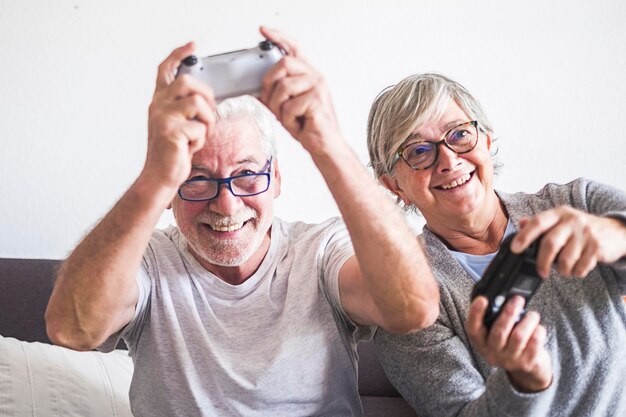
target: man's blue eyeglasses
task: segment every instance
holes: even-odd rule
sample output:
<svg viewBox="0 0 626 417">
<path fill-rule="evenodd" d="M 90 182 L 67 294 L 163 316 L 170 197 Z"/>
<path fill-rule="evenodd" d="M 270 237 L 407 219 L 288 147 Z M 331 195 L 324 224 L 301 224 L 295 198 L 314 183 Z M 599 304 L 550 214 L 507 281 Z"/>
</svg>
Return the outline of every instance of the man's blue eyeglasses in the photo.
<svg viewBox="0 0 626 417">
<path fill-rule="evenodd" d="M 234 196 L 243 197 L 247 197 L 257 195 L 266 192 L 269 188 L 271 180 L 271 166 L 272 158 L 270 158 L 260 172 L 256 173 L 248 173 L 225 178 L 217 178 L 195 177 L 184 182 L 178 190 L 178 195 L 182 200 L 196 202 L 211 200 L 218 197 L 222 184 L 227 184 L 228 189 Z"/>
</svg>

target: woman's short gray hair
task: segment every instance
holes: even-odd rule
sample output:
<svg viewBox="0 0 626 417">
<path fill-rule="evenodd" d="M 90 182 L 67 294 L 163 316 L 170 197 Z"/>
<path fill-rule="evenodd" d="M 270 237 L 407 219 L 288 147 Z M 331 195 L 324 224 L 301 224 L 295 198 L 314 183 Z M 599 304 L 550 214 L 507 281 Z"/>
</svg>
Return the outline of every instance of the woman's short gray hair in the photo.
<svg viewBox="0 0 626 417">
<path fill-rule="evenodd" d="M 263 145 L 264 150 L 268 158 L 276 157 L 277 153 L 276 139 L 275 138 L 277 121 L 273 114 L 260 102 L 255 98 L 247 95 L 224 100 L 217 105 L 217 116 L 219 121 L 231 120 L 240 117 L 250 117 L 253 121 L 259 132 Z"/>
<path fill-rule="evenodd" d="M 382 91 L 374 101 L 369 114 L 367 129 L 367 140 L 370 162 L 377 178 L 384 174 L 392 175 L 395 155 L 408 136 L 430 120 L 438 120 L 442 115 L 449 100 L 454 100 L 465 113 L 473 120 L 477 120 L 481 129 L 493 137 L 493 129 L 480 104 L 462 85 L 444 76 L 437 74 L 428 73 L 409 76 L 394 86 L 389 87 Z M 494 160 L 494 166 L 498 165 Z"/>
</svg>

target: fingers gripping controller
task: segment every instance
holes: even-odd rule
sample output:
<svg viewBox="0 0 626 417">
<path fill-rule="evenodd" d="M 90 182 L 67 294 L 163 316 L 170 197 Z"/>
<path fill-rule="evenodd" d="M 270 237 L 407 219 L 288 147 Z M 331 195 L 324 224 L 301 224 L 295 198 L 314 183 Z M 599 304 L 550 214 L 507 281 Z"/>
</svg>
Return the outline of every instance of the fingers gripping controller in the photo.
<svg viewBox="0 0 626 417">
<path fill-rule="evenodd" d="M 513 253 L 510 249 L 510 245 L 515 233 L 504 240 L 499 251 L 487 268 L 481 280 L 477 282 L 472 292 L 471 299 L 483 294 L 488 300 L 489 304 L 484 319 L 485 326 L 488 330 L 496 320 L 507 300 L 515 295 L 523 297 L 526 305 L 541 284 L 542 280 L 537 273 L 536 266 L 537 249 L 539 241 L 535 242 L 520 254 Z M 525 311 L 521 311 L 518 321 L 523 317 Z"/>
<path fill-rule="evenodd" d="M 261 91 L 263 77 L 270 67 L 279 61 L 284 55 L 280 48 L 270 41 L 266 40 L 253 48 L 213 55 L 198 59 L 196 56 L 192 55 L 184 59 L 178 70 L 177 76 L 184 74 L 189 74 L 203 81 L 212 87 L 217 101 L 246 94 L 259 96 Z"/>
</svg>

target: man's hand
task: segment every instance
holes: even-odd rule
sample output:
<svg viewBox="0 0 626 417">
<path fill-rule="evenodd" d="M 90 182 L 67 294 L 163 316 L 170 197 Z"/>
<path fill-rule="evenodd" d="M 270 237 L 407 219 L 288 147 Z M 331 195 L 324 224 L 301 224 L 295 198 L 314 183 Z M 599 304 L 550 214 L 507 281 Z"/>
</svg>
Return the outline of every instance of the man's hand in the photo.
<svg viewBox="0 0 626 417">
<path fill-rule="evenodd" d="M 354 249 L 355 256 L 347 260 L 338 273 L 340 301 L 351 320 L 360 325 L 375 325 L 395 333 L 405 333 L 429 326 L 435 321 L 439 311 L 439 292 L 424 252 L 400 213 L 356 156 L 341 134 L 329 92 L 322 76 L 303 58 L 298 45 L 277 31 L 261 27 L 261 33 L 288 53 L 267 72 L 263 80 L 261 100 L 291 134 L 309 153 L 331 192 L 348 230 Z"/>
<path fill-rule="evenodd" d="M 585 277 L 599 262 L 608 263 L 614 262 L 626 255 L 626 226 L 619 220 L 592 215 L 568 206 L 563 206 L 540 213 L 532 218 L 520 219 L 520 231 L 512 242 L 511 249 L 518 254 L 525 249 L 536 239 L 543 235 L 539 247 L 537 259 L 537 271 L 542 277 L 547 278 L 549 274 L 551 265 L 556 261 L 558 266 L 558 272 L 564 276 Z"/>
<path fill-rule="evenodd" d="M 191 169 L 191 161 L 193 154 L 202 148 L 207 137 L 211 136 L 216 123 L 215 102 L 211 88 L 201 81 L 187 75 L 175 78 L 176 71 L 182 60 L 193 53 L 195 44 L 189 43 L 174 50 L 159 66 L 153 100 L 149 107 L 148 148 L 146 160 L 142 176 L 153 183 L 176 190 L 187 178 Z"/>
<path fill-rule="evenodd" d="M 313 68 L 303 57 L 296 43 L 286 37 L 278 31 L 262 27 L 261 32 L 266 38 L 280 46 L 288 54 L 269 70 L 263 80 L 261 100 L 275 115 L 292 136 L 298 140 L 311 155 L 327 155 L 332 153 L 334 147 L 343 143 L 330 94 L 322 75 Z"/>
<path fill-rule="evenodd" d="M 199 81 L 183 76 L 175 78 L 176 71 L 182 60 L 193 52 L 194 45 L 190 43 L 173 51 L 159 67 L 154 97 L 149 110 L 149 126 L 148 149 L 145 165 L 139 177 L 111 210 L 75 249 L 60 270 L 46 313 L 47 332 L 54 343 L 80 350 L 91 350 L 102 344 L 109 336 L 123 328 L 133 317 L 140 296 L 136 279 L 144 253 L 155 226 L 164 209 L 172 200 L 179 186 L 189 175 L 192 155 L 200 149 L 215 125 L 215 104 L 211 89 Z"/>
<path fill-rule="evenodd" d="M 485 297 L 480 296 L 473 301 L 470 307 L 465 328 L 471 342 L 479 353 L 485 358 L 490 365 L 502 368 L 507 372 L 511 384 L 518 390 L 524 392 L 538 392 L 549 387 L 552 380 L 552 370 L 550 356 L 545 348 L 546 330 L 540 323 L 540 316 L 535 312 L 531 311 L 526 313 L 523 319 L 516 326 L 515 322 L 524 305 L 523 298 L 516 296 L 506 302 L 501 313 L 488 332 L 483 321 L 488 302 Z"/>
</svg>

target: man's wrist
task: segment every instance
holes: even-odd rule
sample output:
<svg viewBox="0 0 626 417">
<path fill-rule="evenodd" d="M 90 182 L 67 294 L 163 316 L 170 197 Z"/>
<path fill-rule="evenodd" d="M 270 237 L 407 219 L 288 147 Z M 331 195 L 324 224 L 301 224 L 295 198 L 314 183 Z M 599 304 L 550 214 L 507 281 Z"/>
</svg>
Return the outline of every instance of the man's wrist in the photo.
<svg viewBox="0 0 626 417">
<path fill-rule="evenodd" d="M 176 197 L 177 189 L 166 185 L 148 175 L 142 173 L 131 186 L 129 191 L 133 194 L 135 198 L 139 198 L 143 201 L 148 201 L 155 205 L 163 209 L 167 208 L 172 201 Z"/>
<path fill-rule="evenodd" d="M 317 143 L 313 146 L 307 147 L 305 146 L 306 151 L 309 153 L 314 161 L 324 161 L 333 160 L 336 158 L 342 159 L 347 154 L 353 152 L 343 136 L 339 133 L 337 133 L 331 137 L 328 137 L 324 142 L 326 143 Z"/>
</svg>

